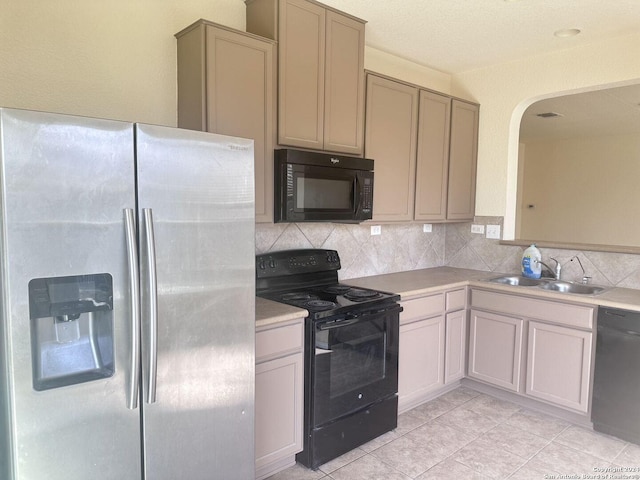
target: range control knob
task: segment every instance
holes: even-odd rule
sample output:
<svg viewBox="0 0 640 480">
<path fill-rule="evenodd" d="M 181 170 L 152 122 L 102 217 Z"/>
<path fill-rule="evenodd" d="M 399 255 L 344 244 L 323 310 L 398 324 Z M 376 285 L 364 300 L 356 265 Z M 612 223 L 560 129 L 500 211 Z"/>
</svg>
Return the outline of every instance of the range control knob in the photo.
<svg viewBox="0 0 640 480">
<path fill-rule="evenodd" d="M 273 269 L 274 268 L 276 268 L 277 264 L 275 260 L 274 259 L 270 257 L 269 260 L 269 267 Z"/>
<path fill-rule="evenodd" d="M 326 258 L 328 263 L 335 263 L 339 262 L 339 258 L 337 254 L 337 252 L 327 252 L 327 256 Z"/>
</svg>

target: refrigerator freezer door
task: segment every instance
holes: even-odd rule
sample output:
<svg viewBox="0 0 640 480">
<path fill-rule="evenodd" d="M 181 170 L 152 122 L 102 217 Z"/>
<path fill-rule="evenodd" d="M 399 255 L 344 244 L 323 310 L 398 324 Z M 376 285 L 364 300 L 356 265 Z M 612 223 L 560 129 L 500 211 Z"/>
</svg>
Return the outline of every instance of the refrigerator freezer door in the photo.
<svg viewBox="0 0 640 480">
<path fill-rule="evenodd" d="M 193 131 L 137 124 L 137 151 L 139 218 L 153 219 L 153 228 L 140 227 L 142 322 L 144 466 L 148 480 L 201 479 L 254 479 L 254 384 L 255 278 L 253 155 L 253 141 Z M 149 395 L 149 365 L 153 368 L 152 329 L 149 323 L 154 300 L 149 291 L 150 251 L 155 253 L 157 282 L 157 371 L 155 399 Z M 151 229 L 155 238 L 154 248 L 148 248 Z"/>
<path fill-rule="evenodd" d="M 1 130 L 3 259 L 1 280 L 3 337 L 1 349 L 6 367 L 0 370 L 0 381 L 3 413 L 9 413 L 0 423 L 7 460 L 0 467 L 0 478 L 64 480 L 135 478 L 141 470 L 139 411 L 126 408 L 130 362 L 130 312 L 123 209 L 135 206 L 133 125 L 127 123 L 7 109 L 0 109 Z M 90 370 L 93 359 L 99 367 L 101 357 L 113 358 L 115 373 L 111 376 L 73 384 L 37 391 L 34 387 L 32 344 L 41 346 L 40 368 Z M 34 279 L 86 275 L 76 283 L 54 282 L 39 292 L 59 309 L 47 319 L 46 314 L 30 315 L 29 282 Z M 109 278 L 113 280 L 113 308 L 79 315 L 72 309 L 91 303 L 98 306 L 106 300 L 94 296 L 94 278 Z M 40 316 L 41 330 L 32 342 L 35 316 Z M 71 358 L 77 361 L 79 352 L 85 363 L 68 364 Z"/>
</svg>

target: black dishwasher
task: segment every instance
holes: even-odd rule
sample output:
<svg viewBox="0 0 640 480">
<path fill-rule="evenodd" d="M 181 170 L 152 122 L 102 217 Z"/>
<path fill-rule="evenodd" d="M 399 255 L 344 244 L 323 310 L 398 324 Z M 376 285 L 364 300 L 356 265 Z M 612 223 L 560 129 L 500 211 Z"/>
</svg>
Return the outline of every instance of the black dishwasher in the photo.
<svg viewBox="0 0 640 480">
<path fill-rule="evenodd" d="M 592 411 L 592 421 L 596 430 L 640 445 L 640 312 L 600 307 L 597 322 L 597 334 Z"/>
</svg>

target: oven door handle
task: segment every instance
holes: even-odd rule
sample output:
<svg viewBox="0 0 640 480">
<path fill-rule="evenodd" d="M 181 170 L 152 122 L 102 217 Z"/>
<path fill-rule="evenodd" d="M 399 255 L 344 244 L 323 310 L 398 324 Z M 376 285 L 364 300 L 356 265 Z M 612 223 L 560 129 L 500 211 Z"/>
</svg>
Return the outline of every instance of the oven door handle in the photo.
<svg viewBox="0 0 640 480">
<path fill-rule="evenodd" d="M 355 317 L 353 318 L 330 322 L 318 325 L 320 330 L 327 330 L 344 327 L 350 325 L 357 323 L 362 319 L 359 317 Z"/>
</svg>

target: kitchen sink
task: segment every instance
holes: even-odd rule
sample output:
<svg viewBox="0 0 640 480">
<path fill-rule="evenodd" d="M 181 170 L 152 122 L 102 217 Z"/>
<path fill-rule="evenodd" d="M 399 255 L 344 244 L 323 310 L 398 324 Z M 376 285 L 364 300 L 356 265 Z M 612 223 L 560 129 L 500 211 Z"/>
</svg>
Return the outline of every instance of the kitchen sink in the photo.
<svg viewBox="0 0 640 480">
<path fill-rule="evenodd" d="M 547 282 L 547 280 L 539 279 L 534 279 L 521 276 L 511 275 L 513 276 L 503 276 L 489 279 L 490 282 L 499 283 L 508 285 L 519 286 L 538 286 L 542 284 Z"/>
<path fill-rule="evenodd" d="M 547 290 L 565 293 L 570 293 L 588 295 L 595 295 L 601 293 L 605 290 L 605 287 L 561 281 L 552 281 L 541 285 L 540 288 Z"/>
<path fill-rule="evenodd" d="M 515 275 L 507 275 L 488 279 L 489 282 L 498 283 L 506 285 L 530 287 L 537 287 L 545 290 L 557 292 L 584 295 L 597 295 L 608 289 L 605 287 L 577 283 L 546 278 L 536 279 Z"/>
</svg>

